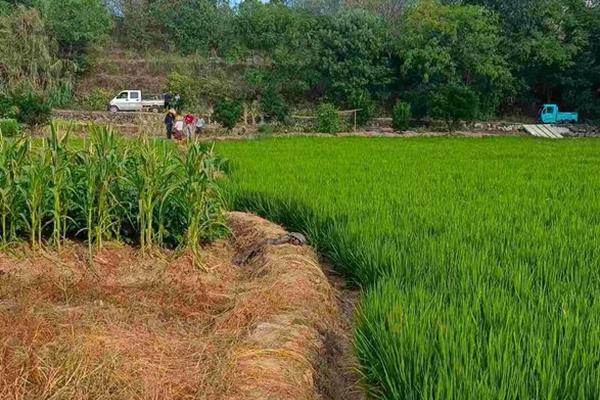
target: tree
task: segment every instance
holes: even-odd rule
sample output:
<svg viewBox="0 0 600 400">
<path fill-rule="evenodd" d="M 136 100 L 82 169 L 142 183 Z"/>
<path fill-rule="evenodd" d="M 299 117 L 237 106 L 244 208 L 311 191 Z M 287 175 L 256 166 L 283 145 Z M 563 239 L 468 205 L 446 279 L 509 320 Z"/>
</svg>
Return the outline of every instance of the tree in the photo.
<svg viewBox="0 0 600 400">
<path fill-rule="evenodd" d="M 161 24 L 167 38 L 175 42 L 177 50 L 183 54 L 199 53 L 209 55 L 227 56 L 231 50 L 235 47 L 235 43 L 238 39 L 234 33 L 235 25 L 233 21 L 233 12 L 227 3 L 214 0 L 152 0 L 149 5 L 151 15 Z"/>
<path fill-rule="evenodd" d="M 60 46 L 62 53 L 69 57 L 79 56 L 87 50 L 88 46 L 96 42 L 104 35 L 110 32 L 112 26 L 112 22 L 107 9 L 101 0 L 42 0 L 42 10 L 45 17 L 53 34 Z"/>
<path fill-rule="evenodd" d="M 586 27 L 587 17 L 593 13 L 593 7 L 587 5 L 585 0 L 465 0 L 461 3 L 481 5 L 497 13 L 502 27 L 503 39 L 502 44 L 511 61 L 510 66 L 512 74 L 516 79 L 518 93 L 522 103 L 533 95 L 539 102 L 559 101 L 561 93 L 561 77 L 571 74 L 567 72 L 576 65 L 577 59 L 583 52 L 588 42 L 588 27 Z"/>
<path fill-rule="evenodd" d="M 459 84 L 449 84 L 438 89 L 438 92 L 432 94 L 431 103 L 432 116 L 444 120 L 446 124 L 448 131 L 452 132 L 458 128 L 458 123 L 462 120 L 471 120 L 476 118 L 478 113 L 478 108 L 479 102 L 477 96 L 473 90 L 467 86 Z"/>
<path fill-rule="evenodd" d="M 346 107 L 354 107 L 357 99 L 365 100 L 364 93 L 369 93 L 371 99 L 383 99 L 387 93 L 388 85 L 391 81 L 392 73 L 390 66 L 390 50 L 388 46 L 389 40 L 389 27 L 383 18 L 361 10 L 351 10 L 324 18 L 321 28 L 318 34 L 318 57 L 316 66 L 321 74 L 321 83 L 325 90 L 326 96 L 338 105 Z"/>
<path fill-rule="evenodd" d="M 504 97 L 511 92 L 512 78 L 506 58 L 502 51 L 500 29 L 496 17 L 483 7 L 475 6 L 442 5 L 432 0 L 424 0 L 420 5 L 407 12 L 398 45 L 398 55 L 401 60 L 400 72 L 406 85 L 403 89 L 428 93 L 434 92 L 438 87 L 458 82 L 472 89 L 482 101 L 481 109 L 482 115 L 493 115 Z"/>
<path fill-rule="evenodd" d="M 233 100 L 223 99 L 216 104 L 214 108 L 213 116 L 216 121 L 229 131 L 233 129 L 241 119 L 243 109 L 242 104 L 238 101 Z"/>
<path fill-rule="evenodd" d="M 12 94 L 41 93 L 48 93 L 65 88 L 71 88 L 73 64 L 59 59 L 57 55 L 57 44 L 50 36 L 43 20 L 37 10 L 19 6 L 9 15 L 0 17 L 0 93 Z"/>
<path fill-rule="evenodd" d="M 268 85 L 260 100 L 260 105 L 261 111 L 266 115 L 268 119 L 279 122 L 285 122 L 289 114 L 289 108 L 283 97 L 273 85 Z"/>
</svg>

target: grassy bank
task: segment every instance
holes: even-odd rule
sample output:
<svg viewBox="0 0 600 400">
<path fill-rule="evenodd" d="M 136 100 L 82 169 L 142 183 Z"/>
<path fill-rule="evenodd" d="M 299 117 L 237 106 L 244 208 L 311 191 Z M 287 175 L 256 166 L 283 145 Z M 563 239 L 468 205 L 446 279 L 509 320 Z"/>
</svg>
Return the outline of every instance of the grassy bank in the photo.
<svg viewBox="0 0 600 400">
<path fill-rule="evenodd" d="M 373 394 L 387 399 L 436 398 L 444 399 L 521 398 L 593 398 L 600 390 L 600 250 L 597 245 L 600 228 L 600 141 L 540 141 L 528 138 L 451 139 L 420 139 L 408 140 L 347 138 L 341 139 L 297 138 L 218 144 L 218 151 L 233 161 L 233 177 L 229 187 L 230 201 L 235 208 L 250 210 L 307 233 L 312 243 L 335 263 L 341 272 L 366 290 L 356 321 L 356 349 Z"/>
</svg>

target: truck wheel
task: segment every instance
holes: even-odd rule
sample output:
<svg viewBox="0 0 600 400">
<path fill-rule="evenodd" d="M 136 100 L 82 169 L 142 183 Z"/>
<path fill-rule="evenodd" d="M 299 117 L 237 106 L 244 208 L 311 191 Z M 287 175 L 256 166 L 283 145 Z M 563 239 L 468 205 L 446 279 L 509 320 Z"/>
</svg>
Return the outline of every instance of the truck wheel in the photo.
<svg viewBox="0 0 600 400">
<path fill-rule="evenodd" d="M 109 111 L 113 113 L 115 113 L 119 111 L 118 107 L 113 105 L 114 106 L 110 106 Z"/>
</svg>

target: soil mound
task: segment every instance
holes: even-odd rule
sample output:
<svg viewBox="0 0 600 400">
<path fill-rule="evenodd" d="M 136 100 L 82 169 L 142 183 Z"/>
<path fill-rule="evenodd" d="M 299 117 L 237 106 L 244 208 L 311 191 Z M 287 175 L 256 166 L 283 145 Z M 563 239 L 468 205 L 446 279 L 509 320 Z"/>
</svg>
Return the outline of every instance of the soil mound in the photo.
<svg viewBox="0 0 600 400">
<path fill-rule="evenodd" d="M 85 246 L 69 243 L 60 254 L 46 253 L 33 254 L 21 248 L 0 254 L 0 399 L 13 399 L 345 399 L 357 397 L 348 349 L 347 324 L 338 305 L 336 289 L 331 286 L 312 249 L 304 244 L 278 240 L 287 234 L 282 228 L 252 215 L 231 212 L 232 238 L 215 243 L 205 249 L 204 269 L 194 268 L 190 255 L 161 252 L 146 256 L 131 247 L 112 245 L 97 254 L 92 269 L 88 264 Z"/>
</svg>

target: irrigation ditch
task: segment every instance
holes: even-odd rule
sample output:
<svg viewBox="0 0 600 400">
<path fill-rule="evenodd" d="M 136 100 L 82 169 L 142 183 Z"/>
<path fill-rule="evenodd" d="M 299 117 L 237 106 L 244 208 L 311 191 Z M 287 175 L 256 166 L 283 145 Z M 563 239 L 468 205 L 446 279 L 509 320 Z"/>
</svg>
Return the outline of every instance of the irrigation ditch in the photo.
<svg viewBox="0 0 600 400">
<path fill-rule="evenodd" d="M 32 251 L 22 246 L 0 253 L 0 375 L 0 398 L 104 398 L 119 399 L 142 398 L 185 399 L 361 399 L 350 342 L 350 316 L 357 293 L 346 287 L 343 280 L 324 272 L 314 251 L 309 246 L 290 243 L 269 244 L 264 241 L 284 237 L 286 233 L 281 227 L 253 215 L 235 212 L 227 214 L 232 233 L 230 238 L 217 241 L 204 248 L 201 269 L 196 268 L 191 253 L 162 250 L 150 255 L 123 244 L 108 244 L 94 256 L 94 269 L 88 269 L 85 245 L 68 241 L 60 252 Z"/>
</svg>

